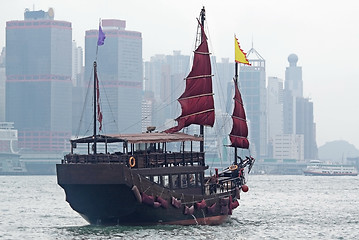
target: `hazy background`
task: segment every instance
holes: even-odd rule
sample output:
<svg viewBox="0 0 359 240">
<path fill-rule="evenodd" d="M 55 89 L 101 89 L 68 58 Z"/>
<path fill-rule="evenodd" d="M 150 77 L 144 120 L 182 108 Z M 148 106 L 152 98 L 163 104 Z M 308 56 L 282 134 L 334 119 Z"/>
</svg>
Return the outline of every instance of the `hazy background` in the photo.
<svg viewBox="0 0 359 240">
<path fill-rule="evenodd" d="M 205 5 L 209 30 L 210 50 L 218 59 L 225 57 L 234 58 L 233 35 L 236 34 L 243 50 L 248 51 L 253 45 L 266 61 L 266 76 L 275 76 L 284 79 L 285 69 L 288 65 L 287 56 L 293 52 L 299 56 L 298 65 L 303 67 L 304 97 L 310 97 L 314 104 L 314 117 L 317 124 L 317 139 L 318 147 L 332 140 L 347 140 L 359 149 L 359 102 L 358 98 L 359 84 L 359 32 L 358 28 L 359 18 L 359 2 L 352 0 L 343 0 L 339 1 L 325 0 L 308 1 L 298 0 L 247 0 L 209 1 L 183 0 L 179 1 L 165 0 L 140 1 L 104 0 L 100 1 L 88 0 L 63 0 L 59 1 L 51 0 L 1 0 L 0 17 L 0 49 L 5 45 L 5 31 L 6 21 L 23 19 L 24 8 L 47 11 L 50 6 L 55 10 L 55 20 L 63 20 L 72 22 L 73 38 L 80 46 L 84 47 L 84 36 L 86 30 L 98 28 L 99 18 L 112 18 L 126 20 L 126 30 L 142 31 L 143 43 L 143 57 L 145 61 L 155 54 L 172 54 L 172 50 L 181 50 L 183 55 L 190 55 L 193 49 L 197 24 L 195 18 L 199 16 L 200 10 Z"/>
</svg>

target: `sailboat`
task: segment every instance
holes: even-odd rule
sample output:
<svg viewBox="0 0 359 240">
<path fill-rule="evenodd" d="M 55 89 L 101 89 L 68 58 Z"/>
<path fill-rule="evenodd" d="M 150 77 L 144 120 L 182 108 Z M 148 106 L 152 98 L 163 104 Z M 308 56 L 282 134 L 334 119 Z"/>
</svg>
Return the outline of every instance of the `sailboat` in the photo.
<svg viewBox="0 0 359 240">
<path fill-rule="evenodd" d="M 66 200 L 72 208 L 91 224 L 106 225 L 152 225 L 157 224 L 192 225 L 202 224 L 207 225 L 217 225 L 225 222 L 239 205 L 240 193 L 248 191 L 244 172 L 249 172 L 254 162 L 252 156 L 245 159 L 237 157 L 237 150 L 233 164 L 221 171 L 216 170 L 214 175 L 205 176 L 205 172 L 208 168 L 205 161 L 204 140 L 204 126 L 213 126 L 215 117 L 212 87 L 210 56 L 208 49 L 207 38 L 204 31 L 205 9 L 202 8 L 198 24 L 201 33 L 200 44 L 195 50 L 192 69 L 186 79 L 186 89 L 179 99 L 182 109 L 182 115 L 177 119 L 178 125 L 161 132 L 156 132 L 154 127 L 149 127 L 145 133 L 133 134 L 101 135 L 96 132 L 96 120 L 101 121 L 102 117 L 97 106 L 98 85 L 96 62 L 94 64 L 94 130 L 93 135 L 71 140 L 71 152 L 65 156 L 61 163 L 57 165 L 57 177 L 58 183 L 64 190 L 66 194 Z M 248 130 L 241 96 L 235 81 L 235 89 L 233 120 L 233 128 L 229 137 L 234 148 L 249 148 L 249 143 L 247 138 Z M 200 134 L 192 135 L 180 132 L 184 128 L 193 124 L 200 125 Z M 87 154 L 75 153 L 81 143 L 87 145 Z"/>
</svg>

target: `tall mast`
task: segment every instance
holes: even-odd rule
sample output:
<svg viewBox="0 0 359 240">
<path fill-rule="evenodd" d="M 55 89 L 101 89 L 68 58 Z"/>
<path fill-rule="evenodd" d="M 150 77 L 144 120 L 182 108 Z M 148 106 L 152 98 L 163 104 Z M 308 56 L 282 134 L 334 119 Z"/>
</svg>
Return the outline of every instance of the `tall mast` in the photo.
<svg viewBox="0 0 359 240">
<path fill-rule="evenodd" d="M 235 77 L 234 81 L 235 83 L 235 87 L 238 87 L 238 64 L 235 60 Z M 237 161 L 237 147 L 234 147 L 234 163 L 236 166 L 238 162 Z"/>
<path fill-rule="evenodd" d="M 246 119 L 246 116 L 244 108 L 241 94 L 238 87 L 238 63 L 241 63 L 250 65 L 245 53 L 240 48 L 237 37 L 235 37 L 235 67 L 234 88 L 235 93 L 234 96 L 234 107 L 232 116 L 233 124 L 232 129 L 229 135 L 232 144 L 231 145 L 234 149 L 234 164 L 237 164 L 238 160 L 237 159 L 237 148 L 248 149 L 249 147 L 249 142 L 247 138 L 248 136 L 248 127 Z"/>
<path fill-rule="evenodd" d="M 203 34 L 204 28 L 205 14 L 205 10 L 204 5 L 203 7 L 200 14 L 202 27 L 201 28 L 201 43 L 203 40 L 202 38 L 205 37 L 204 32 Z M 201 140 L 200 143 L 200 152 L 204 152 L 204 130 L 204 126 L 202 125 L 200 125 L 200 136 L 202 136 L 203 138 L 202 142 Z"/>
<path fill-rule="evenodd" d="M 93 153 L 96 154 L 97 152 L 97 146 L 96 139 L 97 141 L 96 124 L 96 110 L 97 98 L 96 89 L 97 71 L 97 64 L 95 60 L 93 64 L 94 70 L 94 83 L 93 81 L 94 87 L 94 99 L 93 106 L 94 104 L 93 111 L 93 122 L 94 120 L 93 129 L 93 136 L 94 140 L 93 149 Z"/>
<path fill-rule="evenodd" d="M 204 24 L 205 16 L 205 12 L 203 8 L 198 19 L 197 37 L 196 41 L 201 39 L 200 44 L 195 48 L 194 54 L 192 68 L 186 79 L 186 85 L 185 90 L 181 96 L 178 99 L 182 109 L 181 115 L 176 120 L 178 125 L 164 131 L 167 133 L 172 133 L 177 132 L 193 124 L 201 125 L 199 133 L 203 138 L 204 126 L 209 126 L 213 127 L 215 120 L 215 114 L 212 81 L 210 54 L 208 48 L 208 44 L 202 24 Z M 201 141 L 200 151 L 204 153 L 204 145 Z M 202 37 L 198 37 L 198 33 L 201 33 Z"/>
</svg>

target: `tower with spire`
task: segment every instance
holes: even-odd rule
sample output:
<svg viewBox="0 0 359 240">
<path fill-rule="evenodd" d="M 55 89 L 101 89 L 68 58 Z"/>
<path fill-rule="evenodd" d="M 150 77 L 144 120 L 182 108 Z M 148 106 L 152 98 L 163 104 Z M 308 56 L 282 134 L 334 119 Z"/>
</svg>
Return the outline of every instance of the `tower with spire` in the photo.
<svg viewBox="0 0 359 240">
<path fill-rule="evenodd" d="M 296 54 L 290 54 L 288 57 L 289 67 L 286 67 L 285 76 L 285 87 L 286 89 L 291 91 L 293 96 L 296 97 L 303 97 L 303 90 L 302 71 L 302 67 L 298 66 L 297 67 L 298 57 Z"/>
<path fill-rule="evenodd" d="M 267 152 L 267 133 L 266 126 L 267 128 L 266 105 L 266 79 L 265 60 L 253 47 L 247 52 L 247 57 L 251 65 L 252 66 L 244 65 L 240 66 L 239 77 L 239 85 L 245 105 L 249 127 L 249 136 L 251 144 L 251 150 L 255 152 L 251 153 L 257 158 L 266 156 Z"/>
<path fill-rule="evenodd" d="M 286 68 L 285 75 L 285 83 L 283 107 L 283 113 L 284 127 L 283 131 L 285 134 L 300 135 L 304 136 L 304 159 L 315 159 L 317 154 L 317 149 L 315 137 L 315 127 L 313 111 L 313 102 L 308 98 L 303 98 L 303 91 L 302 68 L 297 66 L 298 58 L 297 54 L 290 54 L 288 57 L 289 67 Z"/>
</svg>

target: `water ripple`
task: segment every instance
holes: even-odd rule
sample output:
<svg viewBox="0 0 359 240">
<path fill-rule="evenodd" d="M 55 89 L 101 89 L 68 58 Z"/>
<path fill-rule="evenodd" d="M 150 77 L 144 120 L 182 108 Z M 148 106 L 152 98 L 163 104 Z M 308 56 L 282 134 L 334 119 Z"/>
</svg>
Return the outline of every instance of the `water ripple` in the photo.
<svg viewBox="0 0 359 240">
<path fill-rule="evenodd" d="M 317 177 L 295 176 L 254 176 L 249 180 L 250 190 L 247 194 L 242 194 L 239 208 L 235 210 L 232 218 L 220 226 L 166 226 L 130 227 L 116 226 L 112 227 L 90 226 L 66 204 L 64 192 L 56 183 L 56 176 L 0 176 L 0 239 L 129 239 L 169 239 L 173 240 L 180 239 L 322 239 L 359 239 L 359 213 L 357 207 L 359 203 L 359 177 Z"/>
</svg>

